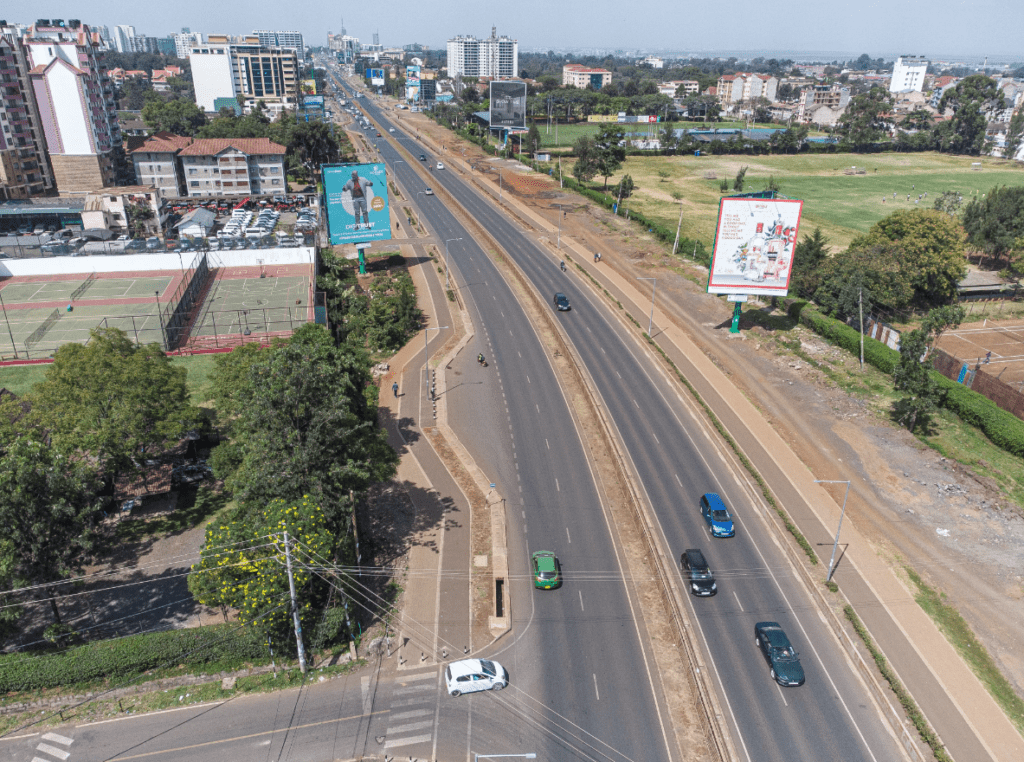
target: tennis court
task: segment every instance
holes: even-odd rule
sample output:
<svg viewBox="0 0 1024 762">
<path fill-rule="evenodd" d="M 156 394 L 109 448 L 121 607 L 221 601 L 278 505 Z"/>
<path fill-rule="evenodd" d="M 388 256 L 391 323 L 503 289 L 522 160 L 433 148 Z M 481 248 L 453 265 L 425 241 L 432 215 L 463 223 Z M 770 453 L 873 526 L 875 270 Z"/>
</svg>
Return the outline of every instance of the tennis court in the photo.
<svg viewBox="0 0 1024 762">
<path fill-rule="evenodd" d="M 1024 323 L 1017 321 L 988 321 L 980 326 L 976 324 L 943 333 L 936 345 L 940 349 L 962 361 L 971 365 L 980 364 L 985 373 L 1011 385 L 1024 381 Z"/>
<path fill-rule="evenodd" d="M 247 337 L 287 335 L 313 318 L 310 302 L 310 279 L 307 274 L 271 277 L 218 277 L 213 284 L 190 334 L 193 344 L 221 346 L 220 337 L 228 347 Z"/>
<path fill-rule="evenodd" d="M 173 280 L 173 276 L 126 278 L 98 278 L 85 275 L 66 280 L 26 281 L 9 283 L 3 289 L 4 302 L 8 305 L 53 302 L 62 302 L 66 304 L 70 302 L 123 299 L 146 299 L 152 301 L 156 291 L 163 295 Z"/>
</svg>

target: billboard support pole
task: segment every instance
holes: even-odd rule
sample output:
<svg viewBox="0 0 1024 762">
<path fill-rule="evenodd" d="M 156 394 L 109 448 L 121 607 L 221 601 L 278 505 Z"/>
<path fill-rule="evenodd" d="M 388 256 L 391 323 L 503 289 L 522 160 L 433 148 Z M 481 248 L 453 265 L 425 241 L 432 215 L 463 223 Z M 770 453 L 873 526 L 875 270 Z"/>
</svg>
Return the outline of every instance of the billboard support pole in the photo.
<svg viewBox="0 0 1024 762">
<path fill-rule="evenodd" d="M 735 334 L 739 334 L 739 327 L 741 312 L 741 302 L 738 301 L 734 303 L 734 310 L 730 329 L 730 333 Z"/>
</svg>

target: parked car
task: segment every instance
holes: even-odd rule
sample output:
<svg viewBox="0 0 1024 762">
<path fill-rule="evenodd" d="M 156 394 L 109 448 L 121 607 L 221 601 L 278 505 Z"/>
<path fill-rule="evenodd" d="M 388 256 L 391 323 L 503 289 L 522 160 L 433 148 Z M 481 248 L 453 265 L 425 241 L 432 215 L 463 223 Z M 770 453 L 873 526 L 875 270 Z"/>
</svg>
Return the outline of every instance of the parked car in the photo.
<svg viewBox="0 0 1024 762">
<path fill-rule="evenodd" d="M 792 687 L 803 685 L 805 681 L 805 674 L 797 653 L 778 622 L 758 622 L 754 627 L 755 642 L 761 650 L 763 655 L 770 666 L 772 678 L 779 684 L 783 686 Z"/>
<path fill-rule="evenodd" d="M 486 659 L 467 659 L 450 663 L 445 670 L 446 688 L 451 696 L 456 697 L 464 693 L 492 690 L 500 690 L 508 685 L 508 674 L 504 667 L 497 662 Z"/>
<path fill-rule="evenodd" d="M 531 557 L 534 586 L 538 589 L 557 589 L 561 584 L 560 566 L 556 555 L 550 551 L 536 551 Z"/>
<path fill-rule="evenodd" d="M 723 500 L 715 493 L 706 493 L 701 497 L 699 505 L 702 515 L 709 526 L 713 537 L 733 537 L 735 533 L 733 518 Z"/>
<path fill-rule="evenodd" d="M 159 238 L 154 236 L 146 239 L 146 250 L 158 250 L 164 247 L 163 246 Z"/>
<path fill-rule="evenodd" d="M 680 563 L 684 578 L 689 584 L 692 594 L 703 597 L 715 595 L 718 591 L 714 576 L 701 550 L 697 549 L 688 549 L 681 554 Z"/>
</svg>

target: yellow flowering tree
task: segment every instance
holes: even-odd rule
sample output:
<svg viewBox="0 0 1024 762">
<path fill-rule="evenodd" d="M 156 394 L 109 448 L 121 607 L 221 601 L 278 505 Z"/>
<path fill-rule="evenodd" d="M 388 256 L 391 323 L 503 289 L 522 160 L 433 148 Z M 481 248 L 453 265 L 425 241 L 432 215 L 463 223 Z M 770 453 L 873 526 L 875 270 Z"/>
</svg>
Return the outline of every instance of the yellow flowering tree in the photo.
<svg viewBox="0 0 1024 762">
<path fill-rule="evenodd" d="M 229 519 L 213 521 L 207 528 L 206 541 L 199 562 L 193 566 L 187 583 L 195 599 L 206 606 L 237 610 L 240 622 L 253 625 L 270 634 L 285 636 L 291 627 L 289 592 L 283 533 L 287 532 L 292 545 L 292 567 L 298 604 L 304 627 L 326 597 L 327 585 L 307 568 L 309 564 L 320 565 L 329 562 L 336 550 L 336 543 L 320 506 L 305 496 L 299 501 L 272 500 L 259 512 L 237 512 Z"/>
</svg>

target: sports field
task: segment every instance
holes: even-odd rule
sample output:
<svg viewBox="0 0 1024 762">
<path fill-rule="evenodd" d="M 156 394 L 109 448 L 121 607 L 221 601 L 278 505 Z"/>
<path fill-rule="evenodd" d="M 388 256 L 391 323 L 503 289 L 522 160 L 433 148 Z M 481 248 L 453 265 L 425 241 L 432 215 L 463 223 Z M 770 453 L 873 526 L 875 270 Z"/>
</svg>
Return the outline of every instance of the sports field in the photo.
<svg viewBox="0 0 1024 762">
<path fill-rule="evenodd" d="M 1024 386 L 1024 324 L 1019 321 L 985 321 L 982 326 L 975 323 L 945 332 L 941 336 L 936 346 L 951 355 L 973 366 L 977 364 L 988 374 L 1019 390 Z"/>
<path fill-rule="evenodd" d="M 949 156 L 930 152 L 907 154 L 849 154 L 778 156 L 721 156 L 629 157 L 618 174 L 608 180 L 611 187 L 623 173 L 631 176 L 638 189 L 622 206 L 639 210 L 674 229 L 683 203 L 683 235 L 704 241 L 708 246 L 713 242 L 718 211 L 721 179 L 729 180 L 730 189 L 736 173 L 746 165 L 745 192 L 763 190 L 770 176 L 781 185 L 781 195 L 804 200 L 801 236 L 819 226 L 835 248 L 845 247 L 854 236 L 867 231 L 874 223 L 898 209 L 931 208 L 935 198 L 945 191 L 958 191 L 966 200 L 999 185 L 1011 185 L 1024 183 L 1024 170 L 998 159 Z M 843 174 L 852 167 L 865 170 L 864 174 Z M 673 193 L 681 194 L 681 201 L 674 200 Z M 918 202 L 917 196 L 926 193 L 927 197 Z M 980 170 L 972 167 L 980 162 Z"/>
</svg>

